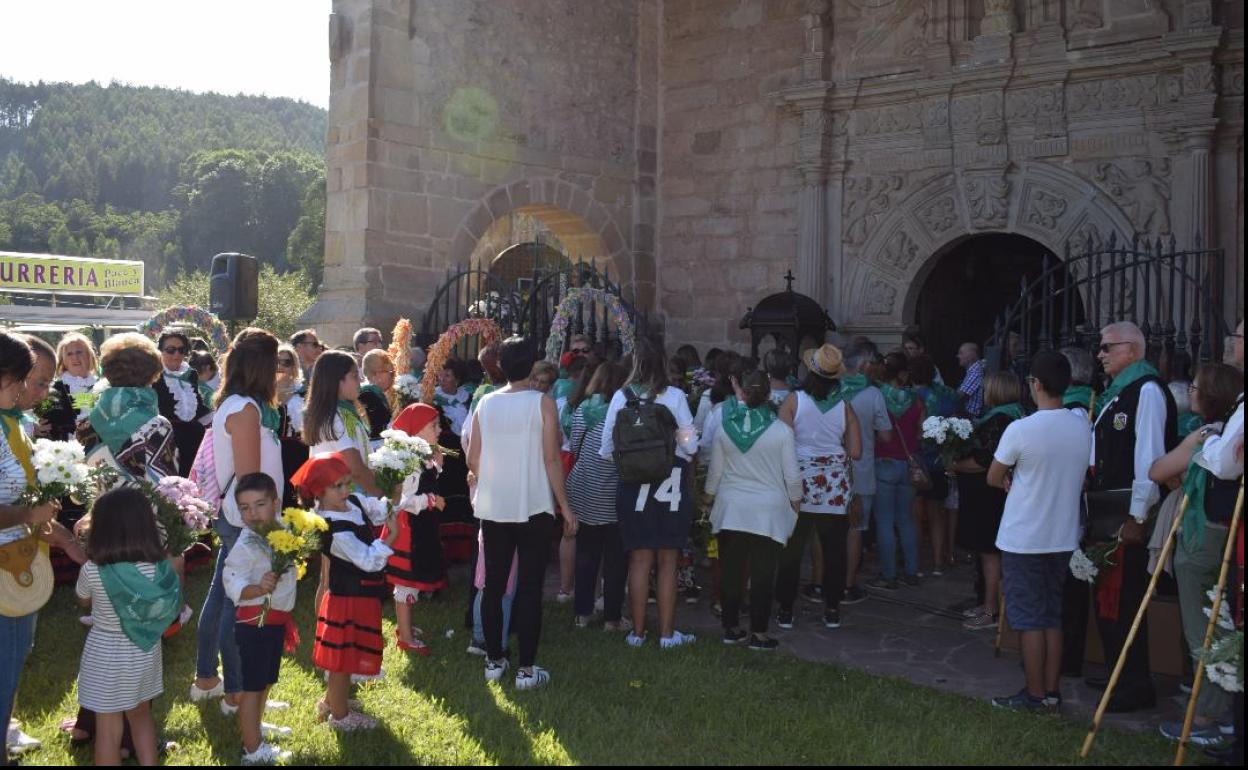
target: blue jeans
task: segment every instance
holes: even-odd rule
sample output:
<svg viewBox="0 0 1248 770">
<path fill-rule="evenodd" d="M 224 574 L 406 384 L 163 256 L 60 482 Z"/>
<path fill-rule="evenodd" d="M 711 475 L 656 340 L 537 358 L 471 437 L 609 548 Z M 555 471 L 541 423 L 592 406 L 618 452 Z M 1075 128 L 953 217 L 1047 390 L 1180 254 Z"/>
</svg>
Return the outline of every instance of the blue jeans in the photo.
<svg viewBox="0 0 1248 770">
<path fill-rule="evenodd" d="M 885 580 L 895 580 L 897 576 L 895 531 L 900 534 L 905 574 L 914 576 L 918 570 L 918 537 L 912 507 L 916 492 L 910 482 L 907 461 L 877 457 L 876 464 L 877 490 L 874 503 L 874 512 L 877 523 L 878 553 L 881 575 Z"/>
<path fill-rule="evenodd" d="M 473 641 L 484 647 L 485 634 L 484 634 L 481 608 L 484 590 L 478 590 L 475 595 L 472 608 L 473 616 Z M 505 594 L 502 599 L 503 620 L 501 646 L 507 649 L 510 624 L 510 619 L 514 594 Z"/>
<path fill-rule="evenodd" d="M 226 693 L 242 692 L 241 665 L 238 649 L 234 638 L 235 622 L 235 606 L 225 594 L 223 582 L 223 568 L 230 549 L 235 545 L 241 533 L 241 529 L 233 526 L 221 515 L 214 523 L 214 527 L 221 540 L 221 544 L 212 579 L 199 619 L 197 631 L 197 647 L 196 676 L 200 678 L 212 678 L 218 676 L 218 655 L 221 663 L 221 673 Z"/>
<path fill-rule="evenodd" d="M 6 752 L 4 756 L 7 757 L 7 732 L 21 673 L 28 655 L 32 648 L 37 616 L 37 612 L 25 616 L 16 618 L 0 616 L 0 725 L 6 732 Z"/>
</svg>

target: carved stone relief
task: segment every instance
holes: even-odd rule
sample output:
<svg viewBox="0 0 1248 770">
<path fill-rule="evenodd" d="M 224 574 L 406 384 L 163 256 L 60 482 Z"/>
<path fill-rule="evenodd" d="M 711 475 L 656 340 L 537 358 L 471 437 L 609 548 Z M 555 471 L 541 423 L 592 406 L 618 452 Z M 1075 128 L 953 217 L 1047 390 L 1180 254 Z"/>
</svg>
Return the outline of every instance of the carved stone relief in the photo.
<svg viewBox="0 0 1248 770">
<path fill-rule="evenodd" d="M 1184 67 L 1183 76 L 1183 87 L 1184 93 L 1189 95 L 1208 94 L 1216 91 L 1216 72 L 1212 63 L 1208 62 L 1195 63 Z"/>
<path fill-rule="evenodd" d="M 843 213 L 846 225 L 845 239 L 851 246 L 862 246 L 877 223 L 889 210 L 895 196 L 902 188 L 905 179 L 900 175 L 884 175 L 882 176 L 860 176 L 848 177 L 845 182 Z"/>
<path fill-rule="evenodd" d="M 918 130 L 922 125 L 922 106 L 915 103 L 907 103 L 866 109 L 854 113 L 854 133 L 859 136 L 870 136 Z"/>
<path fill-rule="evenodd" d="M 1002 172 L 967 173 L 963 180 L 963 190 L 971 223 L 976 228 L 983 229 L 1003 227 L 1008 222 L 1010 181 Z"/>
<path fill-rule="evenodd" d="M 1001 143 L 1005 137 L 1005 124 L 1003 112 L 1003 96 L 1001 92 L 994 91 L 960 95 L 954 98 L 952 110 L 952 126 L 955 134 L 965 134 L 974 133 L 977 143 L 981 145 L 992 145 Z"/>
<path fill-rule="evenodd" d="M 957 223 L 958 217 L 956 201 L 951 195 L 944 195 L 927 204 L 918 210 L 918 218 L 933 236 L 938 238 L 948 231 Z"/>
<path fill-rule="evenodd" d="M 1059 221 L 1069 207 L 1067 201 L 1059 195 L 1041 190 L 1036 190 L 1030 201 L 1030 208 L 1026 218 L 1027 223 L 1041 227 L 1048 230 L 1055 230 Z"/>
<path fill-rule="evenodd" d="M 1137 232 L 1147 234 L 1167 234 L 1171 232 L 1170 209 L 1170 166 L 1168 160 L 1155 161 L 1147 158 L 1136 158 L 1123 161 L 1108 161 L 1099 163 L 1094 167 L 1093 176 L 1098 183 L 1126 212 Z"/>
<path fill-rule="evenodd" d="M 1242 65 L 1227 70 L 1223 79 L 1222 88 L 1222 94 L 1229 96 L 1240 96 L 1244 95 L 1244 70 Z"/>
<path fill-rule="evenodd" d="M 904 273 L 919 256 L 919 247 L 904 230 L 899 230 L 891 235 L 886 241 L 877 258 L 881 264 L 896 271 Z"/>
<path fill-rule="evenodd" d="M 897 288 L 884 279 L 877 277 L 869 279 L 865 293 L 864 311 L 867 315 L 878 316 L 887 316 L 893 314 L 897 293 Z"/>
<path fill-rule="evenodd" d="M 853 42 L 850 59 L 854 73 L 866 73 L 880 71 L 902 71 L 915 68 L 926 46 L 926 32 L 929 20 L 926 0 L 866 0 L 858 4 L 861 10 L 859 30 Z"/>
<path fill-rule="evenodd" d="M 1068 93 L 1069 110 L 1071 114 L 1083 114 L 1112 111 L 1135 108 L 1146 108 L 1156 106 L 1159 102 L 1158 76 L 1151 74 L 1071 84 Z"/>
<path fill-rule="evenodd" d="M 1011 125 L 1030 123 L 1034 126 L 1034 139 L 1042 139 L 1066 136 L 1065 114 L 1066 110 L 1064 89 L 1061 84 L 1053 85 L 1010 92 L 1007 96 L 1007 117 Z"/>
</svg>

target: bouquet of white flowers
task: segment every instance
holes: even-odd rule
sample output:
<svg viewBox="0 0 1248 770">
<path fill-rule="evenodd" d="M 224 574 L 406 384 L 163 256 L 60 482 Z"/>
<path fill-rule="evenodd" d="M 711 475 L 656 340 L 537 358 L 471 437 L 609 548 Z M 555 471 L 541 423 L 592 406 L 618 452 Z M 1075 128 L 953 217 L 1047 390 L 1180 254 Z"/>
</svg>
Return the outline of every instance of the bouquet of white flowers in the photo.
<svg viewBox="0 0 1248 770">
<path fill-rule="evenodd" d="M 1116 538 L 1108 542 L 1089 546 L 1084 549 L 1076 549 L 1072 554 L 1069 564 L 1071 573 L 1077 579 L 1088 583 L 1095 584 L 1101 572 L 1106 569 L 1116 566 L 1114 559 L 1121 539 Z"/>
<path fill-rule="evenodd" d="M 956 460 L 967 455 L 975 445 L 972 438 L 973 426 L 971 422 L 964 418 L 932 416 L 925 419 L 922 425 L 922 437 L 924 442 L 938 449 L 945 467 L 949 467 Z"/>
<path fill-rule="evenodd" d="M 1205 664 L 1205 674 L 1210 681 L 1227 691 L 1234 693 L 1243 691 L 1243 631 L 1237 628 L 1229 608 L 1229 597 L 1224 596 L 1219 608 L 1218 619 L 1210 649 L 1198 651 L 1197 655 Z M 1212 616 L 1212 608 L 1216 595 L 1216 589 L 1211 589 L 1206 593 L 1211 603 L 1203 609 L 1206 617 Z"/>
<path fill-rule="evenodd" d="M 399 397 L 402 407 L 419 402 L 421 398 L 421 382 L 419 378 L 412 374 L 403 374 L 397 378 L 394 388 Z"/>
<path fill-rule="evenodd" d="M 434 465 L 434 447 L 422 438 L 411 436 L 402 431 L 391 429 L 382 432 L 382 445 L 368 455 L 368 464 L 374 471 L 376 482 L 387 498 L 391 497 L 394 491 L 399 488 L 407 477 Z"/>
<path fill-rule="evenodd" d="M 38 439 L 35 443 L 31 458 L 37 481 L 28 486 L 21 497 L 21 505 L 36 506 L 65 497 L 72 497 L 85 505 L 95 494 L 98 482 L 107 483 L 107 478 L 115 473 L 107 467 L 93 468 L 85 463 L 85 449 L 76 441 L 54 441 L 47 439 Z"/>
</svg>

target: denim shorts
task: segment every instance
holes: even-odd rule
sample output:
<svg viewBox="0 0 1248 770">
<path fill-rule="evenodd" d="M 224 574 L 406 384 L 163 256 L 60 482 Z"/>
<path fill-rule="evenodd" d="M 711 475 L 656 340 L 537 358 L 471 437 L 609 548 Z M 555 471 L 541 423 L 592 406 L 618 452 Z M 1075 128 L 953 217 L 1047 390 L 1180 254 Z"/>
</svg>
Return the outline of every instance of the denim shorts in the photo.
<svg viewBox="0 0 1248 770">
<path fill-rule="evenodd" d="M 1063 591 L 1069 569 L 1071 552 L 1028 554 L 1001 552 L 1007 620 L 1010 628 L 1017 631 L 1036 631 L 1062 628 Z"/>
</svg>

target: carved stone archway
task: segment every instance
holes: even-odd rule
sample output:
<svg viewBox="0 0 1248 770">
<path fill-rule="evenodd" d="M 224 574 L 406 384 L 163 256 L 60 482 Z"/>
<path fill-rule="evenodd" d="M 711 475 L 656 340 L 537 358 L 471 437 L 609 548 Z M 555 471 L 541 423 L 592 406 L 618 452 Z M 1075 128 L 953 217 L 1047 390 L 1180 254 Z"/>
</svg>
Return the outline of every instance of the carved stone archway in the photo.
<svg viewBox="0 0 1248 770">
<path fill-rule="evenodd" d="M 925 278 L 949 244 L 971 235 L 990 232 L 1016 233 L 1035 240 L 1060 257 L 1068 244 L 1081 251 L 1090 236 L 1097 246 L 1115 232 L 1120 241 L 1130 241 L 1134 229 L 1122 209 L 1092 182 L 1061 166 L 1042 162 L 1028 162 L 996 169 L 974 168 L 942 174 L 924 184 L 881 217 L 850 264 L 842 296 L 849 327 L 899 329 L 912 319 Z"/>
<path fill-rule="evenodd" d="M 513 211 L 524 211 L 542 219 L 552 232 L 564 239 L 577 238 L 584 240 L 587 235 L 596 235 L 603 248 L 603 254 L 580 254 L 588 261 L 593 257 L 601 268 L 609 267 L 613 279 L 626 289 L 626 298 L 632 300 L 633 266 L 632 255 L 612 212 L 583 189 L 565 180 L 547 177 L 524 178 L 498 187 L 482 197 L 458 225 L 448 253 L 448 262 L 453 265 L 467 264 L 479 241 L 495 223 Z"/>
</svg>

